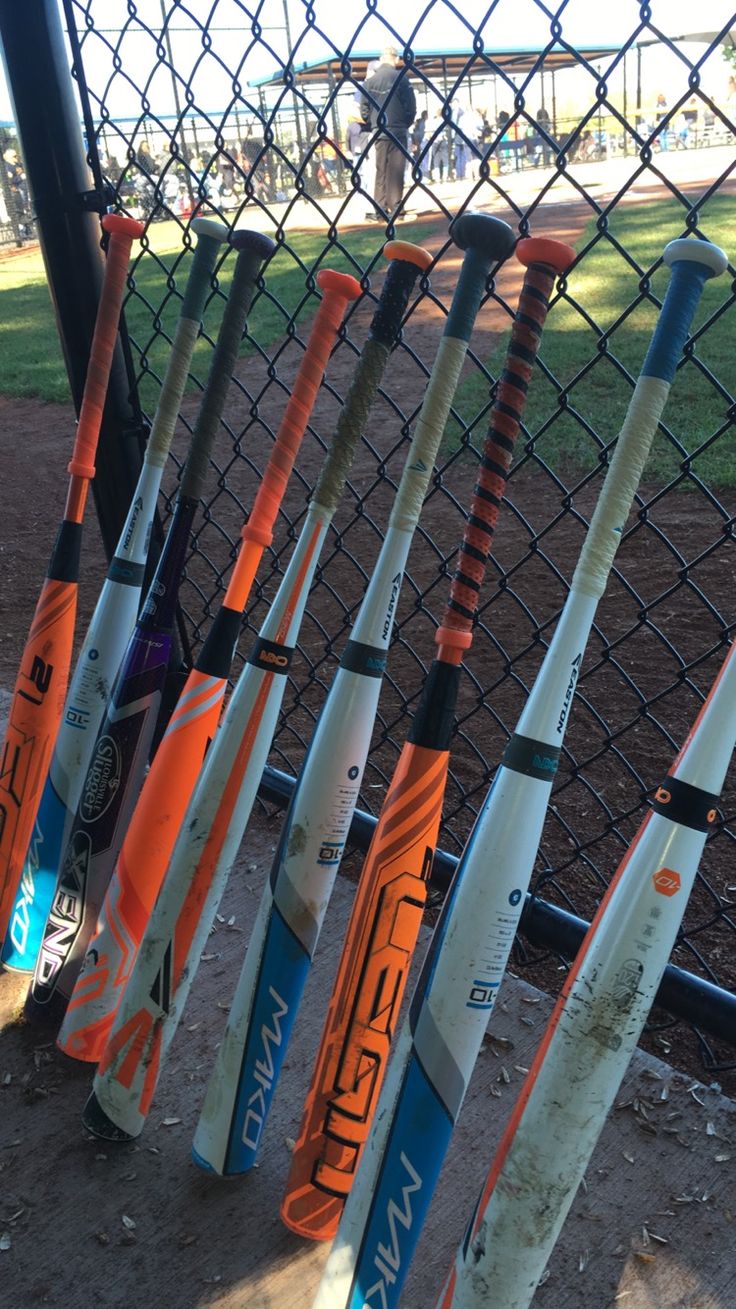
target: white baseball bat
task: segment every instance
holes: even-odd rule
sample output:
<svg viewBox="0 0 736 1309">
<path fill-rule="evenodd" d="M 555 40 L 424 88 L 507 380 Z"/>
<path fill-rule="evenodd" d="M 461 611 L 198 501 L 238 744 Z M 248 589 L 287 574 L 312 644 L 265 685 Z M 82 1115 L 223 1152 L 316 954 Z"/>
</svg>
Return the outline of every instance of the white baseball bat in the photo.
<svg viewBox="0 0 736 1309">
<path fill-rule="evenodd" d="M 504 1309 L 528 1309 L 642 1031 L 676 939 L 709 831 L 718 814 L 716 808 L 736 739 L 736 646 L 732 646 L 686 743 L 652 799 L 651 808 L 613 878 L 567 978 L 498 1149 L 454 1267 L 438 1303 L 443 1309 L 478 1309 L 487 1304 L 488 1286 Z"/>
</svg>

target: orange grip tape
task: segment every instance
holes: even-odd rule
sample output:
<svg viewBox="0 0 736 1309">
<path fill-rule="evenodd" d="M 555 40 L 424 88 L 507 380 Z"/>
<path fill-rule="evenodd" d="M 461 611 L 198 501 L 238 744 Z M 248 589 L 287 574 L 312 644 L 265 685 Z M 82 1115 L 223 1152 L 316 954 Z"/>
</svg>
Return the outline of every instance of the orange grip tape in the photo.
<svg viewBox="0 0 736 1309">
<path fill-rule="evenodd" d="M 304 355 L 284 415 L 247 523 L 243 531 L 243 540 L 256 540 L 270 544 L 271 534 L 287 483 L 318 393 L 332 348 L 348 302 L 358 298 L 361 293 L 360 284 L 351 276 L 324 269 L 316 279 L 324 293 L 311 330 Z"/>
<path fill-rule="evenodd" d="M 110 235 L 102 287 L 97 313 L 75 442 L 68 470 L 71 476 L 89 479 L 94 477 L 96 451 L 111 368 L 126 280 L 132 242 L 144 232 L 143 224 L 118 215 L 105 215 L 102 220 L 102 226 Z"/>
</svg>

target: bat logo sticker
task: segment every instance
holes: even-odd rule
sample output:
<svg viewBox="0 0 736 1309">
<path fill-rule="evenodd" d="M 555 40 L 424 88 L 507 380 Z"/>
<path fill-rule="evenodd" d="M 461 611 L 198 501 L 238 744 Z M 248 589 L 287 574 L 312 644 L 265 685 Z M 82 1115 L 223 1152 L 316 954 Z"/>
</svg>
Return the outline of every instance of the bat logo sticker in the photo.
<svg viewBox="0 0 736 1309">
<path fill-rule="evenodd" d="M 118 745 L 109 735 L 104 735 L 98 742 L 85 781 L 80 812 L 85 822 L 94 822 L 104 815 L 109 808 L 120 786 L 121 778 L 121 757 Z"/>
</svg>

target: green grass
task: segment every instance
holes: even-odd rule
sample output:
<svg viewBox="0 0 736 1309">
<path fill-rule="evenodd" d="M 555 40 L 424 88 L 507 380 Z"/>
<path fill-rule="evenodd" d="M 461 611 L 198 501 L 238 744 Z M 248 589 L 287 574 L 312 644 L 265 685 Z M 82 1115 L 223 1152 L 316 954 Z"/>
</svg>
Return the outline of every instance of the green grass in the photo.
<svg viewBox="0 0 736 1309">
<path fill-rule="evenodd" d="M 27 396 L 60 403 L 69 400 L 70 394 L 42 260 L 38 251 L 0 262 L 0 393 L 9 396 Z M 287 233 L 288 246 L 277 251 L 268 268 L 265 293 L 259 296 L 249 316 L 249 329 L 255 342 L 265 350 L 283 339 L 289 316 L 296 315 L 297 326 L 303 326 L 314 313 L 315 297 L 305 293 L 305 267 L 313 276 L 325 265 L 360 277 L 375 259 L 383 240 L 381 229 L 374 226 L 347 231 L 341 238 L 342 250 L 326 244 L 322 232 Z M 134 358 L 141 358 L 140 390 L 143 407 L 149 411 L 155 406 L 158 387 L 148 370 L 161 377 L 169 354 L 165 335 L 173 336 L 181 300 L 166 287 L 172 276 L 179 294 L 184 288 L 188 258 L 182 251 L 179 226 L 172 222 L 150 228 L 151 251 L 142 252 L 131 265 L 136 285 L 126 304 L 126 320 L 134 346 Z M 216 333 L 224 302 L 223 296 L 213 296 L 204 317 L 205 332 L 213 339 Z M 196 346 L 192 372 L 202 380 L 206 374 L 210 346 L 201 337 Z M 436 229 L 436 225 L 402 224 L 401 238 L 420 242 Z M 231 280 L 232 256 L 226 260 L 220 276 L 219 289 L 226 294 Z M 245 342 L 244 355 L 255 346 Z"/>
<path fill-rule="evenodd" d="M 639 297 L 639 276 L 613 243 L 618 242 L 643 270 L 653 265 L 668 241 L 683 234 L 683 208 L 673 200 L 648 204 L 621 204 L 610 217 L 609 236 L 598 236 L 592 222 L 576 245 L 594 244 L 569 279 L 568 294 L 551 309 L 527 406 L 525 421 L 535 454 L 562 475 L 586 472 L 598 463 L 598 444 L 588 428 L 608 443 L 620 428 L 632 392 L 620 368 L 637 377 L 657 316 L 657 307 L 647 299 L 629 309 Z M 0 262 L 0 393 L 59 401 L 69 400 L 69 391 L 42 262 L 37 252 Z M 254 341 L 265 350 L 282 340 L 290 314 L 301 329 L 314 311 L 314 297 L 304 295 L 305 269 L 313 275 L 325 264 L 359 276 L 375 259 L 382 240 L 381 229 L 371 226 L 345 232 L 341 251 L 328 245 L 320 232 L 288 233 L 289 248 L 280 249 L 269 266 L 265 290 L 252 309 L 248 326 Z M 140 387 L 144 409 L 153 410 L 159 388 L 147 371 L 162 377 L 169 348 L 159 329 L 171 336 L 178 316 L 179 298 L 166 289 L 172 275 L 180 293 L 186 277 L 187 255 L 182 255 L 179 225 L 170 222 L 150 228 L 151 252 L 143 252 L 133 266 L 136 285 L 125 310 L 136 359 L 142 356 Z M 728 400 L 690 363 L 679 372 L 663 418 L 666 427 L 692 457 L 692 471 L 712 486 L 736 485 L 736 461 L 732 426 L 698 454 L 697 450 L 727 424 Z M 474 429 L 474 444 L 483 442 L 489 393 L 488 379 L 477 369 L 460 387 L 455 405 L 461 421 L 450 420 L 444 444 L 445 454 L 456 448 L 467 428 Z M 733 346 L 728 329 L 733 311 L 712 323 L 697 343 L 696 355 L 725 387 L 733 386 Z M 702 209 L 701 232 L 728 250 L 732 242 L 733 200 L 715 195 Z M 683 457 L 666 434 L 658 433 L 646 474 L 648 481 L 667 482 L 679 474 Z M 707 284 L 696 318 L 696 330 L 733 296 L 730 277 L 726 276 Z M 402 226 L 401 236 L 421 243 L 438 230 L 435 223 Z M 213 295 L 204 319 L 208 336 L 215 336 L 224 299 Z M 202 380 L 206 374 L 210 345 L 199 339 L 192 372 Z M 668 283 L 668 270 L 658 269 L 650 290 L 661 301 Z M 495 378 L 503 362 L 506 333 L 487 364 Z M 232 259 L 223 266 L 220 289 L 228 291 Z M 599 349 L 599 330 L 608 334 L 606 351 Z M 561 387 L 566 407 L 560 405 Z"/>
<path fill-rule="evenodd" d="M 612 244 L 616 240 L 644 270 L 652 265 L 668 241 L 683 235 L 683 208 L 673 201 L 619 207 L 610 218 L 610 238 L 600 237 L 568 280 L 568 299 L 560 299 L 550 311 L 539 355 L 542 367 L 535 370 L 524 421 L 533 443 L 529 448 L 554 470 L 567 475 L 591 470 L 598 462 L 598 446 L 586 425 L 607 443 L 619 432 L 632 391 L 619 366 L 637 377 L 659 312 L 650 300 L 628 309 L 640 297 L 638 274 Z M 726 425 L 729 400 L 691 363 L 679 370 L 663 418 L 664 425 L 692 457 L 692 471 L 712 486 L 736 485 L 736 445 L 733 425 L 698 455 L 698 448 Z M 487 380 L 478 370 L 462 384 L 455 403 L 462 422 L 450 421 L 444 443 L 445 454 L 456 447 L 466 426 L 474 427 L 473 444 L 480 445 L 485 434 L 489 389 Z M 709 326 L 696 345 L 696 356 L 733 394 L 733 309 Z M 733 243 L 733 200 L 714 196 L 703 209 L 700 231 L 729 252 Z M 658 432 L 645 476 L 649 482 L 666 483 L 680 473 L 683 458 L 666 434 Z M 729 274 L 707 283 L 695 320 L 696 333 L 724 303 L 734 300 Z M 662 301 L 670 272 L 662 266 L 652 278 L 651 292 Z M 505 334 L 487 363 L 493 378 L 499 374 L 506 348 Z M 579 251 L 597 236 L 592 222 L 576 245 Z M 606 352 L 599 351 L 597 328 L 608 334 Z M 596 324 L 589 325 L 574 302 L 578 303 Z M 562 387 L 567 409 L 559 407 Z"/>
</svg>

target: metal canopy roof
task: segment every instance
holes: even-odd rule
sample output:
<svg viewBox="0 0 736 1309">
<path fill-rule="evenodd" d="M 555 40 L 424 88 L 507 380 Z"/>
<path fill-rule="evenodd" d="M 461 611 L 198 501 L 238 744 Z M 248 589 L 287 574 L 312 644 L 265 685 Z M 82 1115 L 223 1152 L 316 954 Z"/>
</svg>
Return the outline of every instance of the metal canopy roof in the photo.
<svg viewBox="0 0 736 1309">
<path fill-rule="evenodd" d="M 457 78 L 467 72 L 491 74 L 502 71 L 510 75 L 529 73 L 538 64 L 544 72 L 577 65 L 582 59 L 592 63 L 615 55 L 621 50 L 620 45 L 610 46 L 599 45 L 581 47 L 571 50 L 558 45 L 549 50 L 532 47 L 523 47 L 489 50 L 481 53 L 471 50 L 431 50 L 413 51 L 413 67 L 432 79 L 440 77 Z M 366 79 L 368 65 L 379 58 L 381 52 L 375 50 L 368 52 L 352 52 L 346 57 L 329 57 L 318 62 L 293 65 L 293 74 L 296 81 L 302 84 L 323 84 L 343 80 L 360 83 Z M 250 81 L 251 86 L 271 86 L 284 84 L 284 69 L 268 76 Z"/>
</svg>

